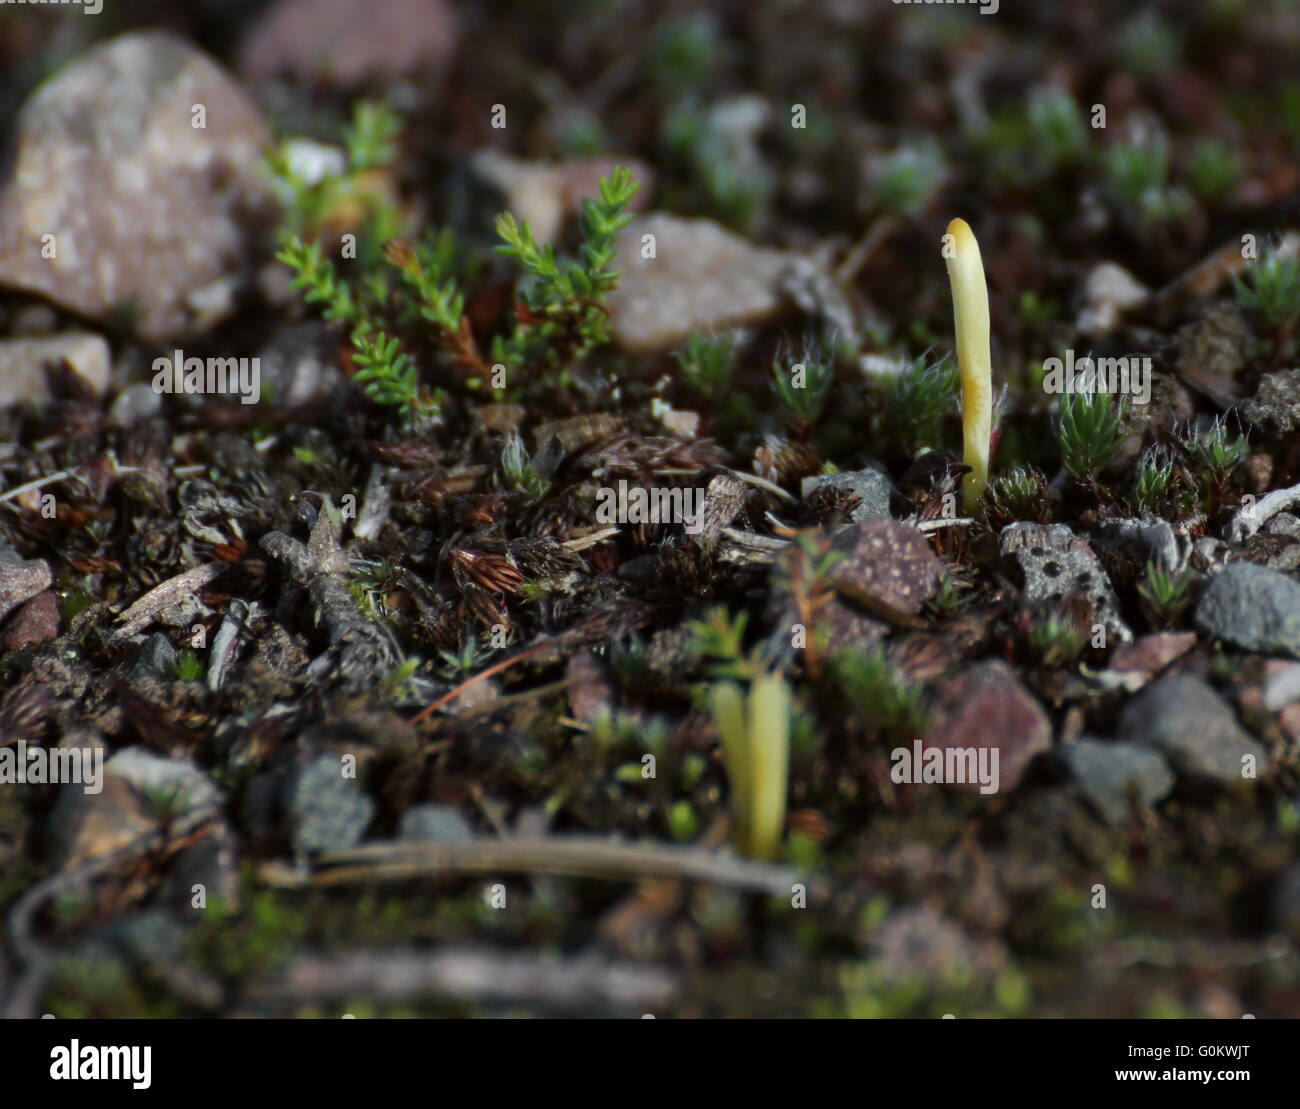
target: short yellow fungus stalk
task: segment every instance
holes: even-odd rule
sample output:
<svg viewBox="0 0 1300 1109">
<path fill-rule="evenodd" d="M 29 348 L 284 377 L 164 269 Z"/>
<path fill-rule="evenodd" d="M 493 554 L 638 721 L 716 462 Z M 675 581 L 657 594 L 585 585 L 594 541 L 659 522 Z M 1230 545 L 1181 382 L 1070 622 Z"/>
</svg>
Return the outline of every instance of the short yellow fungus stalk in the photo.
<svg viewBox="0 0 1300 1109">
<path fill-rule="evenodd" d="M 950 221 L 944 241 L 944 250 L 954 306 L 955 335 L 962 393 L 964 462 L 972 471 L 963 477 L 963 506 L 968 515 L 977 511 L 988 481 L 993 399 L 989 311 L 987 287 L 979 246 L 968 224 L 960 218 Z"/>
<path fill-rule="evenodd" d="M 781 674 L 761 674 L 753 680 L 747 699 L 743 699 L 739 685 L 725 680 L 714 685 L 711 695 L 713 715 L 721 737 L 733 808 L 733 839 L 739 851 L 749 858 L 770 859 L 778 854 L 784 825 L 788 782 L 790 718 L 790 690 Z"/>
</svg>

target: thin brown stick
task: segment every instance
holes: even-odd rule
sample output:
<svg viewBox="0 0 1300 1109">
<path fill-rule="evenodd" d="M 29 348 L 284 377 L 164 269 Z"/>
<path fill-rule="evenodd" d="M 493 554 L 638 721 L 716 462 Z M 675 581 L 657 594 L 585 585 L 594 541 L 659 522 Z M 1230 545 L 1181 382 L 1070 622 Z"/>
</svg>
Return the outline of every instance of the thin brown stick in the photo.
<svg viewBox="0 0 1300 1109">
<path fill-rule="evenodd" d="M 683 846 L 618 842 L 599 837 L 559 836 L 456 840 L 410 843 L 373 843 L 349 850 L 321 855 L 311 882 L 320 886 L 384 880 L 405 880 L 440 872 L 504 872 L 541 873 L 573 877 L 638 881 L 648 876 L 672 877 L 740 888 L 777 896 L 788 893 L 798 876 L 793 868 Z"/>
</svg>

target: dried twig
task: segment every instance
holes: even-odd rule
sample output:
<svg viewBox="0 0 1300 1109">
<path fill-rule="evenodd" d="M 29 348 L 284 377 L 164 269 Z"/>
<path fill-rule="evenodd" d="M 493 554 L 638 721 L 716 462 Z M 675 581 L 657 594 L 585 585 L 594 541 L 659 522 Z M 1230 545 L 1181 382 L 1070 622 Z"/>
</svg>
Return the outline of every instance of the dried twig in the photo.
<svg viewBox="0 0 1300 1109">
<path fill-rule="evenodd" d="M 380 842 L 319 856 L 311 882 L 322 886 L 381 880 L 403 880 L 441 872 L 523 872 L 636 881 L 648 876 L 675 877 L 746 889 L 775 896 L 788 893 L 798 875 L 792 868 L 672 845 L 624 843 L 598 837 L 565 836 L 544 838 L 478 839 L 409 843 Z"/>
<path fill-rule="evenodd" d="M 668 970 L 593 956 L 558 959 L 549 955 L 496 951 L 484 947 L 458 946 L 430 952 L 406 949 L 356 952 L 340 956 L 312 955 L 295 957 L 282 975 L 253 984 L 244 992 L 244 1003 L 253 1006 L 285 1006 L 362 996 L 380 1003 L 433 996 L 480 1004 L 507 1003 L 537 1004 L 577 1014 L 600 1010 L 637 1011 L 669 1002 L 679 989 L 679 976 Z"/>
</svg>

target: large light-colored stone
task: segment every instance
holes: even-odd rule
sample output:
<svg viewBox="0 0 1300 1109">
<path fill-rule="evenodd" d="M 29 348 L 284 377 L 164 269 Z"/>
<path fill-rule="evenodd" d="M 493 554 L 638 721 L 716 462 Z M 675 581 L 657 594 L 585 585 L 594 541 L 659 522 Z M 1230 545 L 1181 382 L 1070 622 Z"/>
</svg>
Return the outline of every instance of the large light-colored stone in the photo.
<svg viewBox="0 0 1300 1109">
<path fill-rule="evenodd" d="M 47 369 L 64 363 L 98 394 L 104 394 L 109 382 L 111 362 L 110 346 L 101 335 L 85 332 L 72 332 L 43 338 L 32 338 L 0 341 L 0 408 L 25 401 L 44 399 L 49 395 Z"/>
<path fill-rule="evenodd" d="M 177 337 L 215 323 L 228 304 L 231 275 L 249 262 L 249 232 L 263 212 L 269 194 L 255 167 L 268 136 L 258 109 L 219 66 L 183 40 L 161 31 L 124 34 L 92 48 L 38 87 L 20 110 L 9 172 L 0 191 L 0 285 L 48 297 L 60 306 L 102 323 L 115 315 L 147 340 Z"/>
<path fill-rule="evenodd" d="M 711 332 L 738 325 L 758 323 L 775 315 L 785 304 L 779 281 L 795 256 L 783 251 L 759 248 L 706 219 L 682 219 L 659 212 L 634 221 L 621 233 L 613 267 L 622 274 L 618 288 L 609 296 L 614 337 L 629 352 L 652 352 L 673 349 L 694 331 Z M 653 235 L 654 258 L 645 257 L 644 238 Z"/>
</svg>

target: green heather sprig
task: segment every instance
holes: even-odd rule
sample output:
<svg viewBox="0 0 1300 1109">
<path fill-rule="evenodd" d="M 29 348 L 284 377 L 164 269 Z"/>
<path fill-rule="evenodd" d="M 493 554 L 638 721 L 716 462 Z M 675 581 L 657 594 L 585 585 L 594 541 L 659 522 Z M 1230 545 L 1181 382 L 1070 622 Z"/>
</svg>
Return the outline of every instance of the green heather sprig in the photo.
<svg viewBox="0 0 1300 1109">
<path fill-rule="evenodd" d="M 270 158 L 290 208 L 276 257 L 293 271 L 292 286 L 328 320 L 348 326 L 359 381 L 373 402 L 396 408 L 406 422 L 424 422 L 439 414 L 438 394 L 421 385 L 419 368 L 402 344 L 420 341 L 416 327 L 432 325 L 443 358 L 467 388 L 481 388 L 492 371 L 481 353 L 465 312 L 465 293 L 458 278 L 463 269 L 455 241 L 448 230 L 413 244 L 402 238 L 396 209 L 373 200 L 358 183 L 396 158 L 399 121 L 382 105 L 361 103 L 345 136 L 347 172 L 309 183 L 294 173 L 285 147 Z M 490 360 L 509 368 L 565 364 L 609 340 L 606 299 L 620 276 L 611 269 L 618 233 L 633 219 L 625 209 L 639 186 L 628 169 L 619 167 L 600 182 L 598 199 L 584 199 L 580 221 L 582 241 L 577 260 L 558 261 L 550 245 L 538 246 L 529 227 L 505 212 L 496 221 L 501 253 L 516 258 L 528 275 L 511 333 L 493 338 Z M 342 201 L 360 200 L 365 224 L 356 234 L 356 256 L 346 263 L 332 261 L 321 241 L 332 212 Z"/>
<path fill-rule="evenodd" d="M 267 154 L 264 164 L 282 201 L 281 242 L 292 235 L 313 239 L 343 209 L 359 209 L 364 217 L 367 233 L 358 237 L 358 257 L 375 263 L 378 259 L 378 249 L 387 238 L 400 232 L 400 215 L 390 197 L 375 187 L 375 171 L 384 169 L 396 161 L 401 121 L 384 102 L 360 101 L 355 105 L 351 122 L 343 127 L 342 142 L 347 160 L 342 172 L 323 172 L 306 177 L 294 164 L 291 143 L 280 143 Z"/>
<path fill-rule="evenodd" d="M 362 318 L 360 307 L 348 284 L 339 278 L 332 262 L 324 257 L 318 239 L 305 244 L 297 235 L 289 237 L 274 257 L 295 272 L 289 287 L 303 292 L 305 300 L 310 304 L 322 306 L 324 319 L 356 325 Z"/>
<path fill-rule="evenodd" d="M 599 199 L 584 198 L 580 224 L 582 240 L 578 261 L 558 262 L 551 244 L 538 245 L 527 222 L 520 224 L 509 211 L 497 216 L 495 229 L 502 242 L 496 252 L 517 260 L 533 281 L 522 291 L 522 310 L 516 311 L 516 325 L 510 337 L 495 340 L 492 349 L 493 361 L 526 365 L 539 360 L 555 365 L 566 358 L 578 358 L 609 340 L 605 297 L 616 287 L 619 274 L 609 268 L 615 254 L 617 234 L 634 218 L 625 209 L 640 185 L 627 168 L 616 167 L 609 177 L 600 180 Z"/>
<path fill-rule="evenodd" d="M 353 358 L 358 368 L 354 379 L 363 384 L 365 392 L 375 403 L 399 408 L 415 422 L 436 416 L 440 408 L 439 402 L 420 384 L 418 369 L 410 356 L 401 351 L 399 341 L 381 331 L 372 332 L 361 324 L 352 334 Z"/>
</svg>

